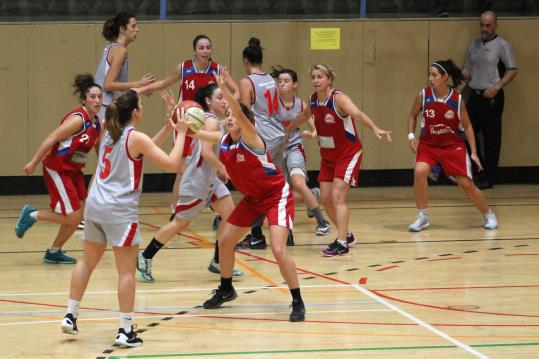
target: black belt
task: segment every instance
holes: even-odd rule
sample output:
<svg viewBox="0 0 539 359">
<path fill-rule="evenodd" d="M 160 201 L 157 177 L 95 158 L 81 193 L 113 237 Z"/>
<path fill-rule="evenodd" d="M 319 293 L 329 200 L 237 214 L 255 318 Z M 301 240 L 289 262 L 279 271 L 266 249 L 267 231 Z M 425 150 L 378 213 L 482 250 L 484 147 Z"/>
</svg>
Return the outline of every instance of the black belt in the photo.
<svg viewBox="0 0 539 359">
<path fill-rule="evenodd" d="M 482 90 L 470 88 L 473 94 L 479 95 L 483 95 L 483 94 L 485 90 Z"/>
</svg>

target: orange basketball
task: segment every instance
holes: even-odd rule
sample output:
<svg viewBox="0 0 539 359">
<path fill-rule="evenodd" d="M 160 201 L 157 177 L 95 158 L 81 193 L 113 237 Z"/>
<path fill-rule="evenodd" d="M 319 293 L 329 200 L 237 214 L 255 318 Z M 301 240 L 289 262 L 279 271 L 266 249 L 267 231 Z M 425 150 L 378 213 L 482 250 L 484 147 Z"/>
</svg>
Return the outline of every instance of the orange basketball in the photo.
<svg viewBox="0 0 539 359">
<path fill-rule="evenodd" d="M 176 123 L 177 121 L 177 117 L 176 110 L 178 107 L 183 108 L 186 112 L 188 109 L 189 108 L 194 107 L 203 110 L 202 106 L 196 102 L 191 100 L 186 100 L 176 105 L 173 111 L 172 118 L 173 122 Z"/>
</svg>

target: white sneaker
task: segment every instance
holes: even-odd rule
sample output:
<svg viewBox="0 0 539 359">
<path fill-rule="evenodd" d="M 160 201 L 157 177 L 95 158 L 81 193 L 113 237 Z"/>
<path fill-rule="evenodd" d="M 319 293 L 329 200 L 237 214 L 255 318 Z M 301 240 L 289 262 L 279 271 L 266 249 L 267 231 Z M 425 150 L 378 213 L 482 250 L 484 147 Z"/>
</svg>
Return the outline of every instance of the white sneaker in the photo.
<svg viewBox="0 0 539 359">
<path fill-rule="evenodd" d="M 61 325 L 61 329 L 64 333 L 73 335 L 77 335 L 78 334 L 78 330 L 76 322 L 77 320 L 71 313 L 67 313 L 69 314 L 66 314 L 62 321 Z"/>
<path fill-rule="evenodd" d="M 416 219 L 408 228 L 410 232 L 418 232 L 429 227 L 430 224 L 428 220 L 428 216 L 424 214 L 420 213 L 418 213 L 416 217 Z"/>
<path fill-rule="evenodd" d="M 216 262 L 215 261 L 213 257 L 208 267 L 208 270 L 213 273 L 218 274 L 220 274 L 220 264 Z M 234 269 L 233 270 L 233 277 L 240 277 L 244 275 L 244 272 L 240 270 Z"/>
<path fill-rule="evenodd" d="M 490 211 L 486 213 L 484 217 L 485 219 L 485 223 L 484 228 L 488 230 L 498 229 L 498 224 L 497 219 L 493 211 L 489 210 Z"/>
<path fill-rule="evenodd" d="M 80 230 L 84 230 L 84 224 L 85 226 L 84 220 L 80 220 L 82 221 L 78 224 L 77 229 Z"/>
<path fill-rule="evenodd" d="M 138 253 L 137 262 L 137 275 L 139 279 L 145 282 L 150 283 L 154 282 L 153 275 L 152 277 L 151 271 L 152 263 L 152 259 L 145 259 L 142 254 L 144 250 L 140 249 Z"/>
</svg>

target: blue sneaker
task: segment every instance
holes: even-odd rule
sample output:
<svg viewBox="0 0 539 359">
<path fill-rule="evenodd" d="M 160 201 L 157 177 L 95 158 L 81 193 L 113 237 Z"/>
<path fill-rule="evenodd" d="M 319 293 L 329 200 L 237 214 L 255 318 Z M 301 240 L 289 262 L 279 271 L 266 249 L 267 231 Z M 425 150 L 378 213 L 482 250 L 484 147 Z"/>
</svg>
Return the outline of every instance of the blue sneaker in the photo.
<svg viewBox="0 0 539 359">
<path fill-rule="evenodd" d="M 30 212 L 31 213 L 37 210 L 28 205 L 24 205 L 20 213 L 19 218 L 16 223 L 15 230 L 16 235 L 18 238 L 22 238 L 27 230 L 32 226 L 33 226 L 36 220 L 30 216 Z"/>
<path fill-rule="evenodd" d="M 76 263 L 76 259 L 72 257 L 65 255 L 65 251 L 59 250 L 55 253 L 51 253 L 48 248 L 43 258 L 43 262 L 53 264 L 74 264 Z"/>
</svg>

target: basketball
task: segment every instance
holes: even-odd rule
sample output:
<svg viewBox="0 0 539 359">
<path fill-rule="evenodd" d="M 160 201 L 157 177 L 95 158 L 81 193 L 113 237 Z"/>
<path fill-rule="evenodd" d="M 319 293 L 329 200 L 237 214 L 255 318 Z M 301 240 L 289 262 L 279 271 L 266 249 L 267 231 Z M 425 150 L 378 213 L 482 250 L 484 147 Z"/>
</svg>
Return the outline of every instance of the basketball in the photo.
<svg viewBox="0 0 539 359">
<path fill-rule="evenodd" d="M 190 130 L 194 133 L 196 133 L 204 127 L 205 123 L 205 113 L 201 106 L 197 102 L 189 100 L 185 100 L 180 103 L 179 107 L 185 109 L 185 118 Z M 172 118 L 175 123 L 176 121 L 176 112 L 174 112 Z"/>
</svg>

